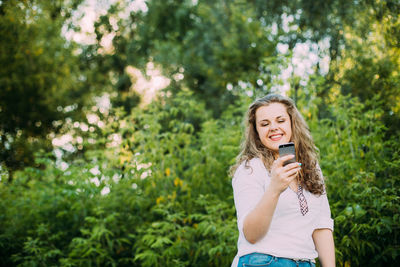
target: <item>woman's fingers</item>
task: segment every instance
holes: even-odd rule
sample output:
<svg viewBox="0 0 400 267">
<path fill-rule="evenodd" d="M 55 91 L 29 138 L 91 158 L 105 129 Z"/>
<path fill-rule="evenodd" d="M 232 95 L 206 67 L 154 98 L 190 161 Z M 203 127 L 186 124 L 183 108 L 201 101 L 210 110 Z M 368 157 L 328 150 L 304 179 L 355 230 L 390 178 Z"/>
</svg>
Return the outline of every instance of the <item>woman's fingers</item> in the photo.
<svg viewBox="0 0 400 267">
<path fill-rule="evenodd" d="M 273 170 L 275 170 L 280 173 L 284 173 L 290 170 L 295 169 L 300 169 L 301 165 L 302 164 L 297 162 L 288 164 L 286 166 L 282 166 L 284 162 L 293 158 L 294 158 L 294 155 L 287 155 L 282 157 L 281 157 L 274 161 L 272 167 Z"/>
<path fill-rule="evenodd" d="M 290 181 L 294 179 L 300 171 L 301 169 L 301 164 L 296 162 L 297 163 L 292 163 L 280 168 L 279 169 L 277 172 L 280 177 L 284 179 L 288 177 Z"/>
<path fill-rule="evenodd" d="M 298 165 L 290 169 L 286 170 L 286 173 L 288 177 L 292 177 L 292 175 L 294 179 L 295 178 L 301 169 L 299 165 L 297 164 Z"/>
<path fill-rule="evenodd" d="M 274 161 L 271 170 L 273 185 L 281 192 L 286 189 L 290 182 L 297 177 L 298 172 L 301 170 L 301 164 L 297 162 L 288 164 L 285 166 L 283 166 L 283 163 L 288 160 L 292 159 L 295 155 L 286 155 Z"/>
<path fill-rule="evenodd" d="M 301 163 L 297 162 L 293 162 L 295 163 L 291 163 L 283 167 L 284 170 L 288 171 L 294 169 L 301 169 Z"/>
<path fill-rule="evenodd" d="M 287 155 L 280 157 L 276 160 L 275 160 L 273 164 L 277 166 L 275 167 L 282 167 L 284 162 L 286 162 L 286 161 L 291 159 L 295 157 L 294 155 L 290 154 L 288 155 Z"/>
</svg>

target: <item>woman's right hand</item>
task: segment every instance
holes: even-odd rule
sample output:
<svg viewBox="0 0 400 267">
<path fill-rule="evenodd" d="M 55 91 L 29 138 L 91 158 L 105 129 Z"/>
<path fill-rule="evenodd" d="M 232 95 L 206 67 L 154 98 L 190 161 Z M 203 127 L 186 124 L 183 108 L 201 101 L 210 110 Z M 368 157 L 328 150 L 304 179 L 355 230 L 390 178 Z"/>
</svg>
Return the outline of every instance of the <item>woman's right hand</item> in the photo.
<svg viewBox="0 0 400 267">
<path fill-rule="evenodd" d="M 275 160 L 272 165 L 271 170 L 271 176 L 270 189 L 279 194 L 283 192 L 289 186 L 290 182 L 294 180 L 297 177 L 298 173 L 301 169 L 301 164 L 297 162 L 288 164 L 286 166 L 282 166 L 284 162 L 293 158 L 294 158 L 294 155 L 286 155 Z"/>
</svg>

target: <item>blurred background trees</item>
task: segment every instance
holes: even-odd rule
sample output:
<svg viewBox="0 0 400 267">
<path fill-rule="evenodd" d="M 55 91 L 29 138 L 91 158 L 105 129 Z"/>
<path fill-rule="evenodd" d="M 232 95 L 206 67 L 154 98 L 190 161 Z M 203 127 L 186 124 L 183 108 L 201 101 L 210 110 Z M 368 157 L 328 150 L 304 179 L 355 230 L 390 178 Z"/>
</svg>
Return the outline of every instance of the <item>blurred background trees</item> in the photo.
<svg viewBox="0 0 400 267">
<path fill-rule="evenodd" d="M 86 92 L 80 90 L 76 57 L 61 34 L 61 30 L 67 19 L 80 2 L 63 5 L 61 1 L 2 1 L 0 7 L 0 29 L 1 33 L 0 54 L 1 67 L 0 82 L 0 150 L 1 159 L 11 172 L 16 169 L 20 169 L 33 164 L 33 152 L 42 147 L 51 150 L 51 144 L 47 135 L 53 131 L 57 131 L 59 127 L 55 126 L 55 122 L 67 117 L 64 107 L 70 106 L 71 113 L 82 101 L 81 95 Z"/>
<path fill-rule="evenodd" d="M 294 98 L 310 126 L 320 153 L 321 166 L 326 177 L 335 230 L 338 266 L 394 266 L 399 259 L 399 212 L 400 48 L 400 5 L 398 1 L 307 1 L 230 1 L 158 0 L 138 1 L 96 1 L 98 14 L 87 8 L 94 2 L 81 0 L 59 1 L 0 1 L 0 215 L 0 264 L 4 266 L 107 266 L 228 266 L 236 253 L 237 232 L 229 173 L 239 149 L 244 111 L 255 98 L 271 92 L 282 92 Z"/>
</svg>

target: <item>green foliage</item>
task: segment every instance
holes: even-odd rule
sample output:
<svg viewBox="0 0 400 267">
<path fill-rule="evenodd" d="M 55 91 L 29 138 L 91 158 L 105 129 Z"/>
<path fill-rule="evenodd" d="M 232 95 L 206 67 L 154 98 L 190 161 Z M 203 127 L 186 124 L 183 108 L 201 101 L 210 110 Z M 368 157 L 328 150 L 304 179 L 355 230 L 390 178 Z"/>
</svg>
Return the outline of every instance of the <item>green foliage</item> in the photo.
<svg viewBox="0 0 400 267">
<path fill-rule="evenodd" d="M 184 94 L 177 98 L 152 106 L 145 110 L 138 109 L 124 120 L 131 121 L 117 130 L 125 137 L 120 147 L 104 150 L 104 144 L 100 142 L 99 149 L 88 151 L 85 159 L 73 160 L 65 171 L 60 170 L 54 161 L 45 157 L 37 159 L 46 166 L 43 170 L 32 168 L 17 173 L 13 183 L 0 185 L 1 193 L 5 198 L 1 206 L 2 211 L 0 241 L 4 260 L 10 264 L 25 265 L 64 266 L 161 266 L 167 265 L 202 266 L 206 261 L 211 266 L 227 265 L 233 257 L 236 249 L 236 224 L 228 168 L 237 152 L 240 135 L 240 130 L 236 123 L 237 119 L 229 114 L 235 109 L 228 109 L 223 124 L 211 120 L 203 105 L 190 98 L 190 94 Z M 114 134 L 111 128 L 103 134 Z M 15 239 L 13 246 L 7 242 Z M 155 120 L 154 113 L 159 115 Z M 216 138 L 210 139 L 211 134 Z"/>
<path fill-rule="evenodd" d="M 62 29 L 66 29 L 80 1 L 46 1 L 0 1 L 0 64 L 0 89 L 0 266 L 229 266 L 236 252 L 237 229 L 229 169 L 238 153 L 242 132 L 242 119 L 249 103 L 255 98 L 283 85 L 282 71 L 291 65 L 294 47 L 299 43 L 315 44 L 327 36 L 329 41 L 330 71 L 324 76 L 319 73 L 319 64 L 307 85 L 294 75 L 288 80 L 291 86 L 289 91 L 309 124 L 320 153 L 320 162 L 326 181 L 335 227 L 336 258 L 340 266 L 394 266 L 399 260 L 400 191 L 399 107 L 399 4 L 395 1 L 189 1 L 184 0 L 146 1 L 147 11 L 133 11 L 126 15 L 130 1 L 116 1 L 94 24 L 95 43 L 90 45 L 75 44 L 62 38 Z M 158 66 L 171 82 L 150 104 L 138 106 L 142 98 L 135 90 L 135 77 L 128 72 L 131 67 L 145 69 L 148 63 Z M 52 150 L 51 140 L 58 131 L 73 136 L 72 151 Z M 90 106 L 92 96 L 101 96 L 104 91 L 110 96 L 112 108 L 103 112 L 96 106 Z M 78 116 L 76 111 L 99 117 L 99 125 Z M 288 44 L 288 53 L 279 55 L 277 44 Z M 101 42 L 112 35 L 112 48 L 106 49 Z"/>
<path fill-rule="evenodd" d="M 172 99 L 166 98 L 145 109 L 135 109 L 131 115 L 120 118 L 120 126 L 116 132 L 125 137 L 120 146 L 106 149 L 101 141 L 98 150 L 89 151 L 84 159 L 73 161 L 65 171 L 61 171 L 52 160 L 46 157 L 38 157 L 38 161 L 47 167 L 43 169 L 28 168 L 17 174 L 12 184 L 1 184 L 1 220 L 0 245 L 2 249 L 2 260 L 9 264 L 24 266 L 38 265 L 51 266 L 176 266 L 226 266 L 233 259 L 236 249 L 237 228 L 230 182 L 227 172 L 237 154 L 241 136 L 240 121 L 247 102 L 227 108 L 221 120 L 212 119 L 202 104 L 194 100 L 187 93 Z M 331 110 L 331 119 L 321 121 L 313 132 L 321 153 L 321 166 L 326 177 L 334 221 L 338 263 L 342 264 L 367 265 L 384 262 L 389 265 L 398 259 L 399 192 L 397 171 L 399 167 L 399 149 L 389 145 L 392 140 L 384 141 L 386 128 L 378 121 L 382 113 L 379 109 L 363 113 L 363 104 L 347 97 L 339 97 Z M 106 127 L 105 135 L 116 134 L 115 129 Z"/>
<path fill-rule="evenodd" d="M 111 66 L 109 58 L 118 59 L 119 67 L 111 67 L 117 75 L 118 80 L 123 79 L 123 68 L 130 64 L 145 69 L 147 62 L 154 62 L 162 66 L 162 70 L 165 75 L 173 79 L 169 89 L 174 94 L 189 87 L 194 93 L 194 97 L 206 103 L 207 108 L 213 110 L 213 117 L 218 117 L 222 113 L 223 107 L 229 105 L 236 98 L 230 91 L 226 89 L 228 84 L 237 84 L 240 80 L 256 86 L 261 63 L 265 57 L 275 54 L 275 48 L 278 38 L 271 33 L 271 28 L 266 26 L 257 18 L 253 7 L 241 1 L 200 1 L 181 1 L 147 1 L 147 12 L 131 12 L 129 19 L 122 19 L 117 13 L 124 9 L 123 4 L 110 8 L 107 15 L 101 18 L 96 25 L 98 41 L 107 33 L 114 33 L 118 35 L 114 43 L 117 52 L 111 57 L 107 55 L 102 57 L 93 52 L 105 66 Z M 119 30 L 112 30 L 108 18 L 118 20 Z M 177 75 L 183 75 L 184 79 L 176 79 Z"/>
<path fill-rule="evenodd" d="M 400 256 L 398 252 L 400 238 L 398 234 L 400 219 L 398 215 L 400 211 L 399 183 L 400 179 L 398 175 L 399 161 L 399 147 L 391 144 L 396 138 L 385 140 L 386 128 L 382 121 L 383 112 L 379 109 L 364 111 L 364 105 L 354 98 L 344 97 L 338 97 L 331 109 L 332 118 L 321 121 L 315 131 L 316 142 L 320 147 L 321 163 L 327 182 L 328 193 L 333 216 L 335 220 L 335 240 L 337 251 L 338 261 L 341 265 L 348 264 L 358 266 L 373 266 L 377 264 L 392 265 Z M 368 101 L 365 105 L 371 105 Z M 395 165 L 397 170 L 392 169 Z M 372 98 L 372 102 L 377 100 Z"/>
<path fill-rule="evenodd" d="M 77 80 L 76 57 L 72 54 L 73 47 L 68 45 L 66 41 L 61 35 L 63 25 L 72 11 L 80 1 L 69 1 L 68 5 L 61 6 L 54 1 L 13 1 L 0 2 L 0 34 L 1 38 L 0 47 L 0 115 L 0 159 L 11 171 L 32 165 L 34 161 L 32 154 L 40 148 L 50 150 L 51 145 L 46 135 L 59 129 L 52 124 L 56 120 L 62 119 L 69 115 L 59 111 L 66 106 L 81 103 L 80 98 L 76 97 L 79 88 L 76 84 Z"/>
</svg>

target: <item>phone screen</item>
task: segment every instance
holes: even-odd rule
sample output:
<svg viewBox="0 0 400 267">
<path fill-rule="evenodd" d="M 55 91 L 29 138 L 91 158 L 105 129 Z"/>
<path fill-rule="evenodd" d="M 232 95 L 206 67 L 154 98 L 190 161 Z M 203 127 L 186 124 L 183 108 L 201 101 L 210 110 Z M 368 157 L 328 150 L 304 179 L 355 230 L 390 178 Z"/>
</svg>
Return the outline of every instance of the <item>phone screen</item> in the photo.
<svg viewBox="0 0 400 267">
<path fill-rule="evenodd" d="M 296 162 L 296 156 L 295 147 L 294 143 L 291 142 L 289 143 L 279 145 L 279 156 L 281 157 L 286 155 L 293 154 L 295 157 L 292 159 L 288 160 L 283 163 L 283 166 L 285 166 L 288 164 Z"/>
</svg>

